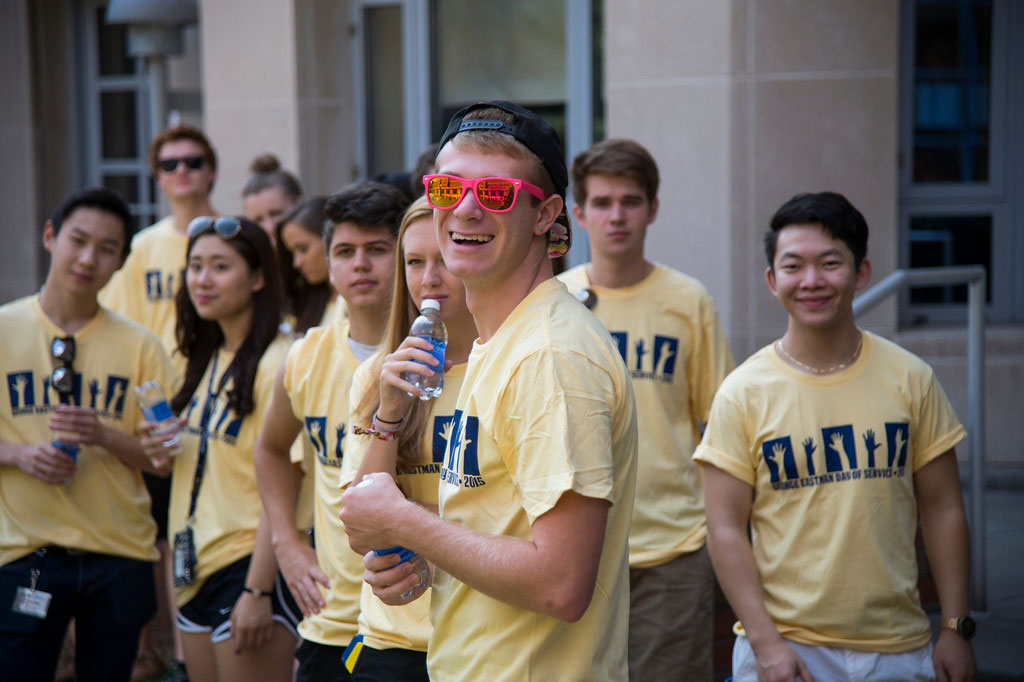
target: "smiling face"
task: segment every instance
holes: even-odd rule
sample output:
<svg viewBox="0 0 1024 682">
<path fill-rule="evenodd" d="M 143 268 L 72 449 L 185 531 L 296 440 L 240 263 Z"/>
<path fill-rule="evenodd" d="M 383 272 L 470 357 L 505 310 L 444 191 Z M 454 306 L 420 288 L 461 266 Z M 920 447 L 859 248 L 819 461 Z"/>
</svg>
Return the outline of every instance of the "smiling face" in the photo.
<svg viewBox="0 0 1024 682">
<path fill-rule="evenodd" d="M 405 229 L 402 246 L 403 250 L 405 275 L 408 289 L 417 309 L 421 308 L 423 299 L 435 299 L 440 303 L 441 317 L 447 322 L 456 317 L 466 315 L 465 287 L 461 280 L 450 272 L 443 261 L 431 218 L 424 217 L 409 224 Z"/>
<path fill-rule="evenodd" d="M 334 227 L 328 251 L 330 282 L 350 307 L 389 306 L 394 277 L 395 257 L 395 240 L 389 227 L 363 227 L 350 222 L 343 222 Z"/>
<path fill-rule="evenodd" d="M 48 221 L 44 229 L 44 248 L 51 253 L 52 260 L 47 282 L 48 287 L 51 282 L 62 290 L 86 297 L 94 297 L 123 263 L 123 252 L 126 231 L 121 219 L 109 212 L 93 207 L 81 206 L 68 214 L 57 233 L 52 222 Z"/>
<path fill-rule="evenodd" d="M 250 315 L 253 295 L 264 286 L 262 271 L 252 271 L 244 258 L 225 240 L 214 234 L 207 234 L 196 239 L 188 256 L 186 275 L 186 284 L 190 298 L 200 318 L 222 323 Z"/>
<path fill-rule="evenodd" d="M 243 197 L 243 206 L 246 216 L 252 221 L 258 224 L 269 235 L 272 245 L 275 241 L 274 229 L 277 222 L 295 203 L 283 190 L 280 186 L 272 186 L 258 192 Z"/>
<path fill-rule="evenodd" d="M 216 174 L 207 159 L 199 169 L 189 169 L 185 163 L 179 162 L 174 170 L 170 171 L 157 170 L 157 180 L 160 188 L 171 201 L 187 199 L 204 199 L 208 196 Z M 163 143 L 157 155 L 157 160 L 180 159 L 189 156 L 197 156 L 205 158 L 205 150 L 201 145 L 191 139 L 179 139 Z"/>
<path fill-rule="evenodd" d="M 856 267 L 853 253 L 845 243 L 828 235 L 820 224 L 789 225 L 779 231 L 774 265 L 766 270 L 766 278 L 769 288 L 789 315 L 789 328 L 795 331 L 829 332 L 843 329 L 844 325 L 853 325 L 852 301 L 856 292 L 870 280 L 871 264 L 866 258 Z"/>
<path fill-rule="evenodd" d="M 310 285 L 315 285 L 328 281 L 328 265 L 326 247 L 321 236 L 313 234 L 297 223 L 289 222 L 282 227 L 281 234 L 283 245 L 292 256 L 292 265 Z"/>
<path fill-rule="evenodd" d="M 648 201 L 644 186 L 636 179 L 626 176 L 591 174 L 585 179 L 586 199 L 582 205 L 577 204 L 573 208 L 574 215 L 580 226 L 588 232 L 590 247 L 596 255 L 611 259 L 642 259 L 647 227 L 657 216 L 658 200 Z"/>
<path fill-rule="evenodd" d="M 499 214 L 482 209 L 473 192 L 466 192 L 460 203 L 452 209 L 434 211 L 434 226 L 441 252 L 449 271 L 465 282 L 467 289 L 476 291 L 497 290 L 522 277 L 532 279 L 539 265 L 547 260 L 547 233 L 561 209 L 561 198 L 556 194 L 538 204 L 525 192 L 521 192 L 511 210 Z M 437 158 L 438 173 L 468 178 L 499 176 L 531 181 L 529 163 L 506 155 L 485 153 L 469 145 L 458 147 L 450 141 L 441 151 Z"/>
</svg>

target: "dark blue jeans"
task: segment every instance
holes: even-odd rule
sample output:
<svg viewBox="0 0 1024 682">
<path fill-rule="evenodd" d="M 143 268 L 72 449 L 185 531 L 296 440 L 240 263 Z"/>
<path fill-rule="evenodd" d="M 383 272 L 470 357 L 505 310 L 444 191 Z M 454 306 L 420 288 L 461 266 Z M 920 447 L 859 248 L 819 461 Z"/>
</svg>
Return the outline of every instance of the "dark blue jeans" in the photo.
<svg viewBox="0 0 1024 682">
<path fill-rule="evenodd" d="M 76 551 L 50 546 L 0 567 L 0 678 L 29 682 L 52 682 L 69 620 L 76 620 L 75 674 L 78 682 L 129 681 L 136 654 L 140 629 L 157 611 L 153 563 L 108 555 Z M 14 612 L 12 607 L 18 587 L 29 587 L 33 569 L 39 570 L 36 589 L 53 595 L 44 619 Z"/>
</svg>

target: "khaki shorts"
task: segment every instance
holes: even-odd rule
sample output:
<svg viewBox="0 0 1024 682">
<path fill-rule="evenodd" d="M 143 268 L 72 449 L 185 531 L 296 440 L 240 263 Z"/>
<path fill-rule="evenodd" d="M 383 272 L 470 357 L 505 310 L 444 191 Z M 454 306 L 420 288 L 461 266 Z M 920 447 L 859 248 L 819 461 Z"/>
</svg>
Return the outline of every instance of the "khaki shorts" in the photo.
<svg viewBox="0 0 1024 682">
<path fill-rule="evenodd" d="M 629 675 L 632 681 L 684 680 L 698 682 L 711 681 L 713 672 L 713 624 L 714 576 L 706 545 L 698 550 L 657 566 L 630 570 Z"/>
</svg>

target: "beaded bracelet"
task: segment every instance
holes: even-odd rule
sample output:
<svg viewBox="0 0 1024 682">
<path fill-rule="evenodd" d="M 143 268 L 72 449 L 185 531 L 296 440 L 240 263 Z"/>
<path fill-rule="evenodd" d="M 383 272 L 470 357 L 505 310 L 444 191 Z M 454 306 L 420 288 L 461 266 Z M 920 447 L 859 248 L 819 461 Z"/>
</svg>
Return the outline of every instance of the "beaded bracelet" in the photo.
<svg viewBox="0 0 1024 682">
<path fill-rule="evenodd" d="M 374 428 L 370 428 L 368 429 L 353 425 L 352 430 L 356 435 L 369 435 L 384 441 L 394 440 L 397 435 L 397 431 L 381 431 Z"/>
</svg>

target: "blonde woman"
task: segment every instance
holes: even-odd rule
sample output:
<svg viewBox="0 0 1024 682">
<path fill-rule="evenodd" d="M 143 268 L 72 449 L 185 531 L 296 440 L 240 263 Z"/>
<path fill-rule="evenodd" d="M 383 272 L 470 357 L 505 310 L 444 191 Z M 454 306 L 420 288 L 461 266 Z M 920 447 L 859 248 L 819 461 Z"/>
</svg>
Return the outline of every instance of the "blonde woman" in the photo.
<svg viewBox="0 0 1024 682">
<path fill-rule="evenodd" d="M 352 435 L 356 444 L 346 454 L 342 477 L 343 484 L 350 484 L 368 473 L 385 472 L 395 477 L 406 496 L 436 510 L 441 459 L 453 421 L 454 408 L 469 352 L 478 333 L 466 304 L 464 284 L 447 270 L 441 256 L 433 226 L 432 210 L 422 197 L 410 206 L 401 223 L 392 308 L 381 349 L 357 370 L 353 378 L 350 404 L 355 407 L 349 423 L 384 434 L 394 433 L 394 438 Z M 343 658 L 354 680 L 365 682 L 427 682 L 426 650 L 431 628 L 428 617 L 429 594 L 405 606 L 387 606 L 372 594 L 370 586 L 363 583 L 360 602 L 359 634 Z M 427 373 L 426 363 L 433 363 L 428 341 L 407 335 L 424 299 L 437 299 L 448 333 L 445 380 L 442 395 L 425 403 L 408 395 L 422 393 L 402 378 L 404 372 Z"/>
</svg>

